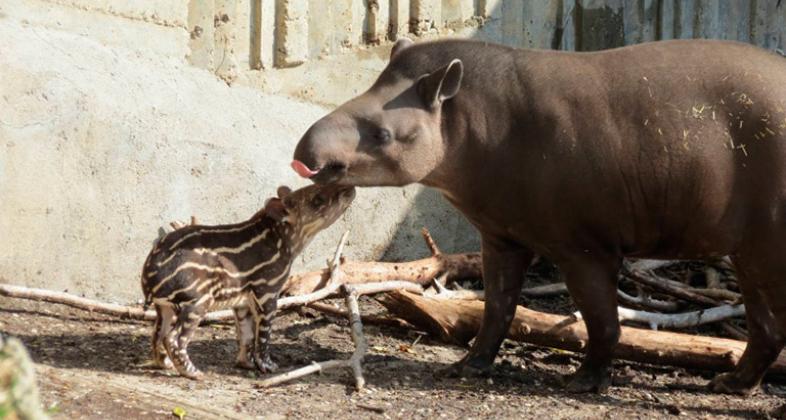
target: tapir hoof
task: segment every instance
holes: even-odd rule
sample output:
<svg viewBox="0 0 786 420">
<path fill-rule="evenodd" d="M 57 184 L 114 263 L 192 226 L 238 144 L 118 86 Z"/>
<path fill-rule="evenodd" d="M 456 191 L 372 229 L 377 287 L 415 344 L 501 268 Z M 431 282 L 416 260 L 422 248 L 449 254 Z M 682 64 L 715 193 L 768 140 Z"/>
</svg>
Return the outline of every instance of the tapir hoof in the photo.
<svg viewBox="0 0 786 420">
<path fill-rule="evenodd" d="M 445 368 L 440 369 L 436 371 L 434 376 L 438 378 L 449 378 L 472 377 L 481 377 L 486 376 L 490 373 L 492 364 L 478 359 L 471 359 L 466 357 L 461 360 Z"/>
<path fill-rule="evenodd" d="M 565 388 L 568 392 L 575 393 L 588 393 L 590 392 L 603 393 L 607 392 L 612 383 L 612 374 L 611 369 L 587 369 L 582 366 L 573 374 L 565 377 L 566 384 Z"/>
<path fill-rule="evenodd" d="M 235 367 L 243 369 L 248 369 L 250 370 L 255 368 L 255 364 L 252 362 L 246 359 L 247 360 L 236 360 L 235 365 Z"/>
<path fill-rule="evenodd" d="M 194 371 L 189 371 L 181 372 L 181 375 L 189 379 L 197 381 L 204 379 L 205 374 L 198 370 L 192 370 Z"/>
<path fill-rule="evenodd" d="M 174 369 L 174 366 L 171 360 L 167 357 L 160 358 L 155 358 L 145 362 L 140 365 L 140 367 L 151 369 L 162 370 L 167 370 Z"/>
<path fill-rule="evenodd" d="M 735 374 L 735 372 L 726 372 L 728 373 L 723 373 L 716 376 L 709 382 L 708 387 L 711 391 L 719 393 L 732 394 L 747 396 L 753 394 L 758 389 L 758 385 L 752 386 L 741 381 Z"/>
<path fill-rule="evenodd" d="M 269 357 L 264 358 L 254 357 L 254 364 L 258 372 L 262 374 L 272 373 L 276 371 L 278 368 L 277 364 L 272 361 Z"/>
</svg>

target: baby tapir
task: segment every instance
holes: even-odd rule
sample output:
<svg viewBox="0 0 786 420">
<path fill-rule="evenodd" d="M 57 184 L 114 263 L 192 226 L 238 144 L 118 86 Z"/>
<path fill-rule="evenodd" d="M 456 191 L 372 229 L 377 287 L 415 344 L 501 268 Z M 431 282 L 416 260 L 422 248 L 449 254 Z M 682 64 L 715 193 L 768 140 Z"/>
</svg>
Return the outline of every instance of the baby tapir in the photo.
<svg viewBox="0 0 786 420">
<path fill-rule="evenodd" d="M 152 341 L 153 364 L 161 368 L 174 368 L 185 377 L 199 379 L 202 375 L 188 358 L 187 347 L 192 336 L 207 311 L 234 307 L 239 350 L 236 365 L 245 368 L 256 368 L 262 373 L 274 371 L 277 366 L 271 361 L 269 344 L 271 325 L 277 306 L 278 295 L 288 276 L 293 260 L 319 231 L 331 225 L 349 206 L 355 195 L 354 188 L 331 185 L 313 185 L 292 192 L 288 187 L 278 187 L 278 197 L 269 199 L 263 209 L 246 221 L 238 224 L 214 226 L 192 225 L 169 233 L 156 244 L 145 262 L 141 279 L 146 305 L 155 304 L 157 315 Z"/>
</svg>

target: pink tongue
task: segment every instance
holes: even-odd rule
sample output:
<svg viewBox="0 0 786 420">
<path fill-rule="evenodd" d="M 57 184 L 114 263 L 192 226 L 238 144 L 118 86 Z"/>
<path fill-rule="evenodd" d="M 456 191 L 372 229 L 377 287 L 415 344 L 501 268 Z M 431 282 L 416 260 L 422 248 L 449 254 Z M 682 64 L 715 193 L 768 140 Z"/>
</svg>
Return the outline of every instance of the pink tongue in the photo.
<svg viewBox="0 0 786 420">
<path fill-rule="evenodd" d="M 319 171 L 312 170 L 305 164 L 298 160 L 292 160 L 291 166 L 300 176 L 306 178 L 310 178 L 317 174 Z"/>
</svg>

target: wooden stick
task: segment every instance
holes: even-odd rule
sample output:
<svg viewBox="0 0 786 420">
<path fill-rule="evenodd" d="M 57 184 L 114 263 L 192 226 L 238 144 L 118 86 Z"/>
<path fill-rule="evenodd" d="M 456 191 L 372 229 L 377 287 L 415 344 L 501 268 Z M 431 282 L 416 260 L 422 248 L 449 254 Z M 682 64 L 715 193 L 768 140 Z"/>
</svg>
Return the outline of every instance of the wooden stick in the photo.
<svg viewBox="0 0 786 420">
<path fill-rule="evenodd" d="M 747 332 L 728 321 L 725 321 L 720 324 L 723 330 L 725 331 L 735 339 L 745 341 L 749 338 Z"/>
<path fill-rule="evenodd" d="M 468 278 L 476 278 L 481 276 L 481 259 L 477 252 L 467 254 L 442 254 L 414 261 L 406 262 L 346 262 L 341 265 L 343 283 L 350 284 L 379 282 L 395 280 L 415 283 L 424 286 L 429 284 L 433 278 L 445 272 L 453 280 Z M 291 275 L 284 287 L 284 293 L 291 295 L 299 295 L 313 292 L 320 289 L 326 284 L 329 277 L 329 270 L 324 269 L 306 273 Z"/>
<path fill-rule="evenodd" d="M 560 283 L 555 283 L 538 286 L 527 288 L 522 289 L 522 295 L 529 297 L 542 297 L 558 295 L 563 294 L 569 294 L 566 285 L 562 282 L 558 282 Z"/>
<path fill-rule="evenodd" d="M 341 262 L 342 264 L 341 258 L 343 251 L 344 246 L 349 234 L 349 230 L 346 230 L 342 235 L 340 239 L 332 260 L 328 261 L 327 266 L 329 273 L 329 281 L 332 283 L 339 283 L 341 275 L 340 268 Z"/>
<path fill-rule="evenodd" d="M 746 343 L 741 341 L 663 331 L 653 331 L 623 326 L 620 341 L 614 352 L 616 358 L 641 362 L 711 370 L 729 370 L 733 368 L 744 350 Z M 465 345 L 477 334 L 483 314 L 483 302 L 475 301 L 438 299 L 401 292 L 392 292 L 387 295 L 383 303 L 391 312 L 446 342 Z M 507 338 L 528 343 L 574 351 L 582 351 L 586 349 L 587 335 L 584 324 L 569 317 L 538 312 L 518 306 Z M 770 369 L 772 373 L 786 374 L 786 358 L 782 354 Z"/>
<path fill-rule="evenodd" d="M 87 311 L 113 316 L 124 319 L 151 321 L 156 320 L 156 314 L 154 310 L 145 310 L 140 306 L 129 306 L 102 302 L 65 293 L 42 289 L 6 284 L 0 284 L 0 296 L 61 304 Z M 337 293 L 342 284 L 340 283 L 307 295 L 292 296 L 279 299 L 278 308 L 282 310 L 297 306 L 306 305 L 326 298 Z M 422 293 L 422 288 L 416 284 L 408 282 L 394 282 L 387 282 L 356 285 L 356 289 L 360 295 L 374 294 L 395 290 L 405 290 L 415 293 Z M 202 320 L 207 323 L 216 322 L 234 322 L 234 312 L 230 310 L 222 310 L 208 313 Z"/>
<path fill-rule="evenodd" d="M 350 358 L 349 362 L 352 369 L 356 384 L 356 391 L 362 390 L 365 384 L 365 380 L 363 376 L 361 363 L 367 350 L 367 342 L 362 330 L 362 324 L 360 316 L 358 303 L 357 299 L 358 295 L 353 286 L 349 285 L 342 285 L 342 289 L 346 296 L 346 303 L 350 316 L 350 324 L 352 341 L 355 345 L 355 350 Z"/>
<path fill-rule="evenodd" d="M 618 316 L 621 321 L 632 321 L 648 324 L 653 331 L 662 328 L 689 328 L 710 323 L 714 323 L 728 319 L 745 315 L 745 310 L 744 305 L 723 305 L 703 310 L 672 314 L 666 314 L 643 311 L 639 311 L 622 307 L 618 307 Z M 577 319 L 581 318 L 580 313 L 576 312 L 573 316 Z"/>
<path fill-rule="evenodd" d="M 8 297 L 62 304 L 92 312 L 104 314 L 126 319 L 130 319 L 150 321 L 155 320 L 156 315 L 154 310 L 145 311 L 141 306 L 134 307 L 116 304 L 106 303 L 62 292 L 58 292 L 44 289 L 32 288 L 7 284 L 0 284 L 0 295 Z"/>
<path fill-rule="evenodd" d="M 361 321 L 366 325 L 377 325 L 402 328 L 407 329 L 414 329 L 414 327 L 406 321 L 402 319 L 388 316 L 364 315 L 361 314 Z M 344 317 L 349 318 L 349 313 L 333 306 L 330 304 L 318 302 L 311 302 L 307 307 L 326 314 L 338 317 Z"/>
<path fill-rule="evenodd" d="M 720 279 L 720 275 L 719 271 L 712 266 L 708 265 L 705 269 L 705 278 L 707 289 L 720 289 L 721 285 Z"/>
<path fill-rule="evenodd" d="M 309 365 L 267 378 L 261 381 L 258 386 L 264 388 L 270 387 L 315 373 L 326 370 L 344 367 L 351 367 L 355 381 L 356 390 L 362 390 L 365 384 L 365 380 L 362 373 L 361 362 L 367 350 L 367 343 L 362 331 L 362 326 L 357 299 L 358 295 L 353 285 L 342 285 L 341 287 L 344 295 L 349 315 L 351 336 L 355 346 L 355 350 L 350 358 L 345 360 L 332 360 L 321 362 L 313 362 Z"/>
<path fill-rule="evenodd" d="M 624 270 L 623 275 L 637 283 L 645 285 L 664 293 L 685 300 L 709 306 L 718 306 L 722 304 L 716 300 L 694 292 L 686 288 L 675 287 L 662 279 L 653 277 L 641 272 L 633 270 Z"/>
<path fill-rule="evenodd" d="M 724 300 L 732 302 L 742 302 L 742 295 L 738 293 L 726 289 L 718 288 L 708 288 L 704 289 L 698 288 L 689 288 L 690 291 L 713 299 Z"/>
<path fill-rule="evenodd" d="M 435 279 L 433 281 L 435 292 L 429 294 L 429 296 L 442 299 L 453 299 L 476 300 L 484 300 L 484 290 L 453 290 L 447 289 L 439 280 Z"/>
<path fill-rule="evenodd" d="M 428 248 L 433 256 L 441 255 L 441 252 L 433 238 L 430 234 L 429 230 L 425 227 L 422 227 L 421 233 Z"/>
<path fill-rule="evenodd" d="M 658 268 L 666 267 L 681 262 L 678 260 L 661 260 L 641 259 L 636 260 L 632 261 L 628 264 L 628 270 L 645 271 L 650 271 L 654 270 Z"/>
<path fill-rule="evenodd" d="M 418 292 L 422 293 L 422 288 L 415 284 L 407 282 L 391 282 L 356 285 L 341 284 L 341 254 L 349 232 L 343 234 L 335 252 L 333 260 L 328 262 L 330 276 L 324 288 L 305 296 L 296 296 L 279 300 L 279 306 L 283 307 L 285 299 L 290 299 L 285 303 L 302 305 L 308 303 L 308 299 L 321 299 L 328 296 L 340 288 L 345 300 L 349 317 L 351 337 L 356 349 L 348 360 L 331 360 L 323 362 L 313 362 L 307 366 L 267 378 L 258 385 L 263 388 L 272 386 L 308 375 L 312 373 L 335 368 L 349 366 L 352 370 L 357 391 L 364 389 L 365 381 L 362 372 L 361 362 L 367 350 L 367 343 L 362 331 L 362 325 L 357 298 L 362 293 L 376 293 L 394 288 L 409 289 L 417 288 Z"/>
<path fill-rule="evenodd" d="M 676 302 L 655 299 L 642 293 L 637 296 L 632 296 L 618 289 L 617 293 L 620 301 L 626 305 L 631 305 L 654 310 L 666 312 L 672 312 L 677 310 L 680 305 Z"/>
</svg>

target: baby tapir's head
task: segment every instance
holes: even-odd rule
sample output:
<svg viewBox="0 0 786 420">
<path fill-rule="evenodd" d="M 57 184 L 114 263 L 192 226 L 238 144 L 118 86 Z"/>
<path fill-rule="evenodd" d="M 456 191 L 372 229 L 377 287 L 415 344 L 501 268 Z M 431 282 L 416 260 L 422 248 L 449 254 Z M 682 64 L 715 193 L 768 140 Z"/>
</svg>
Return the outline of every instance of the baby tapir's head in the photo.
<svg viewBox="0 0 786 420">
<path fill-rule="evenodd" d="M 286 234 L 292 241 L 292 246 L 296 253 L 303 249 L 318 232 L 330 226 L 345 212 L 355 197 L 355 189 L 351 187 L 332 184 L 315 184 L 293 191 L 288 187 L 284 186 L 278 187 L 277 196 L 268 200 L 263 213 L 284 225 Z"/>
</svg>

